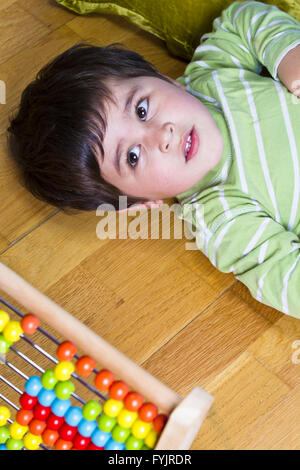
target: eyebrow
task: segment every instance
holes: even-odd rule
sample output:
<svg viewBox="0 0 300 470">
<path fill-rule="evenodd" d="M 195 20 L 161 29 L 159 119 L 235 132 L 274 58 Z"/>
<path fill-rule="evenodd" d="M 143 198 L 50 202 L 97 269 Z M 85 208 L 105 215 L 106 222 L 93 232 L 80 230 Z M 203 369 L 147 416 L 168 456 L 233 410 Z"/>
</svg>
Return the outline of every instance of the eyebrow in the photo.
<svg viewBox="0 0 300 470">
<path fill-rule="evenodd" d="M 125 105 L 123 110 L 123 114 L 124 114 L 128 113 L 131 107 L 133 99 L 134 98 L 136 94 L 141 88 L 139 85 L 135 85 L 130 89 L 128 93 L 125 101 Z M 114 166 L 120 177 L 121 175 L 120 165 L 121 157 L 121 141 L 120 141 L 117 146 L 116 152 L 113 160 Z"/>
</svg>

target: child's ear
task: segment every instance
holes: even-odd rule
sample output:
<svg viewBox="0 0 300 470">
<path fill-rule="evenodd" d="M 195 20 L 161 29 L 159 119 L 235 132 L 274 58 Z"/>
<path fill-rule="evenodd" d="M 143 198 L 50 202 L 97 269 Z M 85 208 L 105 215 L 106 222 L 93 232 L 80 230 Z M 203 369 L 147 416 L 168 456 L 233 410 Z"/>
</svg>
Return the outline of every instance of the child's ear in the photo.
<svg viewBox="0 0 300 470">
<path fill-rule="evenodd" d="M 138 203 L 134 204 L 127 208 L 115 212 L 119 213 L 130 212 L 130 210 L 145 210 L 157 208 L 161 207 L 162 203 L 163 205 L 163 200 L 157 200 L 153 201 L 147 201 L 143 203 Z"/>
</svg>

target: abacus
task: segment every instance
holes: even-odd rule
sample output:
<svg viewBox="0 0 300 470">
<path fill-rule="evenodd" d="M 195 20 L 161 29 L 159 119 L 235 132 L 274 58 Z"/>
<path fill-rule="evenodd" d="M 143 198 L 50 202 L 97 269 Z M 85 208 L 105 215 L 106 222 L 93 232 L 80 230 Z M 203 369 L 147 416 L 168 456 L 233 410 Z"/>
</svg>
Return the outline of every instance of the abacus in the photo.
<svg viewBox="0 0 300 470">
<path fill-rule="evenodd" d="M 0 262 L 0 289 L 29 312 L 24 314 L 4 298 L 0 297 L 0 413 L 0 450 L 41 450 L 45 449 L 66 450 L 180 450 L 189 449 L 213 401 L 213 396 L 197 386 L 184 399 L 99 336 L 52 300 L 40 292 L 7 266 Z M 56 338 L 57 333 L 62 336 L 62 341 Z M 40 323 L 45 322 L 47 330 Z M 48 331 L 54 329 L 54 335 Z M 83 354 L 77 354 L 79 349 Z"/>
</svg>

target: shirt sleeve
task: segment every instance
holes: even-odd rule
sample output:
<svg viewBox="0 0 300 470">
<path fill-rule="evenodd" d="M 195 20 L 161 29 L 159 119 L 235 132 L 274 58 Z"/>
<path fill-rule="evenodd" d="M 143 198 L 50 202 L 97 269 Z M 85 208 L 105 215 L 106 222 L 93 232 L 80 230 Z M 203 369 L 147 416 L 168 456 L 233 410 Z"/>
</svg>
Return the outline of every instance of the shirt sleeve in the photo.
<svg viewBox="0 0 300 470">
<path fill-rule="evenodd" d="M 203 35 L 200 44 L 195 51 L 191 63 L 187 66 L 185 74 L 202 70 L 203 74 L 221 68 L 240 68 L 260 73 L 264 65 L 275 80 L 279 80 L 277 76 L 278 65 L 288 51 L 300 44 L 300 23 L 293 17 L 274 6 L 254 1 L 248 2 L 235 2 L 222 12 L 221 16 L 213 21 L 213 32 Z"/>
<path fill-rule="evenodd" d="M 300 318 L 300 239 L 295 233 L 288 231 L 281 225 L 268 216 L 266 212 L 257 204 L 243 201 L 243 196 L 230 200 L 230 208 L 218 214 L 211 194 L 208 203 L 204 205 L 197 201 L 188 203 L 183 206 L 183 219 L 187 220 L 193 228 L 193 232 L 197 246 L 209 259 L 216 268 L 223 272 L 232 272 L 249 290 L 252 296 L 258 301 L 293 317 Z"/>
</svg>

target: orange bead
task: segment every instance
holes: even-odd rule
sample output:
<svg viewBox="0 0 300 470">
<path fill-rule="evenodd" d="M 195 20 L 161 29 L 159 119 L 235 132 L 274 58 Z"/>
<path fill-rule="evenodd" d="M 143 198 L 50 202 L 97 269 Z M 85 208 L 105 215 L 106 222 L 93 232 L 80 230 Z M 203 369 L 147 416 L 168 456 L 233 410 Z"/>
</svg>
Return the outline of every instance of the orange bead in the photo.
<svg viewBox="0 0 300 470">
<path fill-rule="evenodd" d="M 83 356 L 79 358 L 76 363 L 76 370 L 80 376 L 86 376 L 90 375 L 95 367 L 96 363 L 94 359 L 88 356 Z"/>
<path fill-rule="evenodd" d="M 36 331 L 40 324 L 40 321 L 38 317 L 32 314 L 28 314 L 24 316 L 21 321 L 21 326 L 25 334 L 32 334 Z"/>
<path fill-rule="evenodd" d="M 31 410 L 21 409 L 17 412 L 16 416 L 16 420 L 18 423 L 19 424 L 23 426 L 27 426 L 33 418 L 33 413 Z"/>
<path fill-rule="evenodd" d="M 113 382 L 114 380 L 114 374 L 110 371 L 106 369 L 103 369 L 97 373 L 95 377 L 94 382 L 98 390 L 103 391 L 107 391 Z"/>
<path fill-rule="evenodd" d="M 111 398 L 122 401 L 128 393 L 129 391 L 129 387 L 125 382 L 121 381 L 115 381 L 111 386 L 109 389 L 109 394 Z"/>
<path fill-rule="evenodd" d="M 77 351 L 77 347 L 72 342 L 68 341 L 64 341 L 58 346 L 57 351 L 57 355 L 61 362 L 62 361 L 68 361 L 72 360 Z"/>
<path fill-rule="evenodd" d="M 156 416 L 153 421 L 153 426 L 155 430 L 158 434 L 161 433 L 161 432 L 165 425 L 168 419 L 168 416 L 164 414 L 160 414 Z"/>
<path fill-rule="evenodd" d="M 59 433 L 56 431 L 49 429 L 47 429 L 43 432 L 42 437 L 43 441 L 46 446 L 52 447 L 58 439 L 59 437 Z"/>
<path fill-rule="evenodd" d="M 29 429 L 32 434 L 37 435 L 41 435 L 44 431 L 46 428 L 46 423 L 45 421 L 41 421 L 34 419 L 29 423 Z"/>
<path fill-rule="evenodd" d="M 65 441 L 62 439 L 58 439 L 55 444 L 55 446 L 54 444 L 55 450 L 71 450 L 73 446 L 73 445 L 72 441 Z"/>
<path fill-rule="evenodd" d="M 124 400 L 124 404 L 125 408 L 131 411 L 138 411 L 138 410 L 142 405 L 144 401 L 143 396 L 136 392 L 131 392 L 127 394 Z"/>
<path fill-rule="evenodd" d="M 158 411 L 158 408 L 153 404 L 149 402 L 148 402 L 144 404 L 143 404 L 138 413 L 141 420 L 147 422 L 152 422 L 157 415 Z"/>
</svg>

